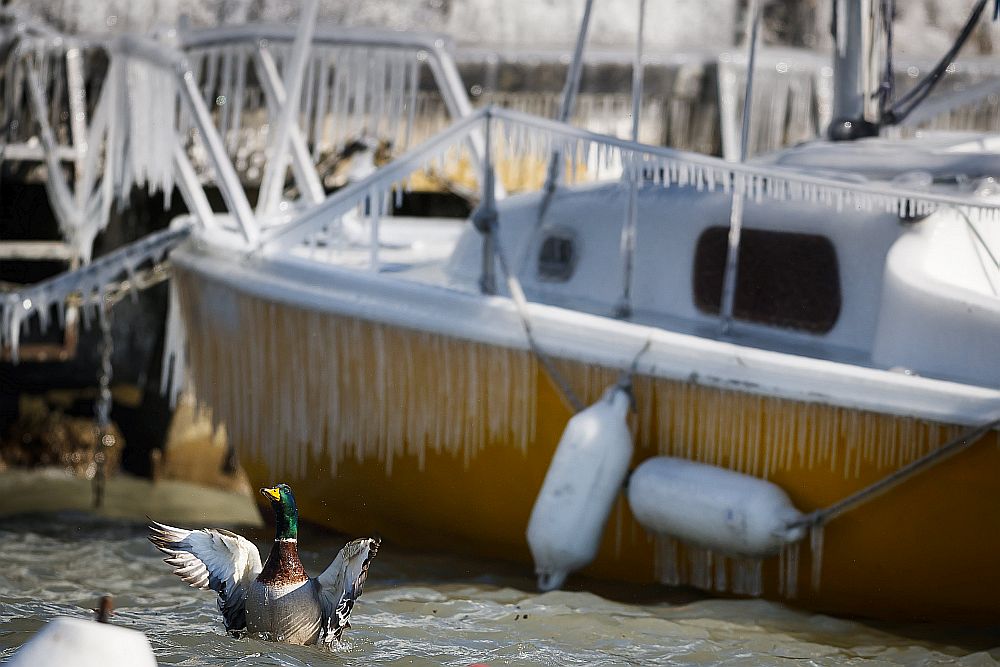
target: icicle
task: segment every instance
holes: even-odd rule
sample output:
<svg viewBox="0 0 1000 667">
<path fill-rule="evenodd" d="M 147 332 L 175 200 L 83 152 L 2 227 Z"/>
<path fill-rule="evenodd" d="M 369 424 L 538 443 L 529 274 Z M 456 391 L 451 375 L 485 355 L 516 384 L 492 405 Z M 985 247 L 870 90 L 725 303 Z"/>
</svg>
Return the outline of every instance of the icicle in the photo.
<svg viewBox="0 0 1000 667">
<path fill-rule="evenodd" d="M 205 52 L 206 68 L 205 76 L 202 88 L 206 106 L 211 110 L 215 108 L 215 90 L 220 58 L 218 49 L 210 49 Z"/>
<path fill-rule="evenodd" d="M 311 121 L 314 109 L 316 88 L 317 69 L 319 71 L 319 58 L 313 53 L 308 58 L 305 72 L 303 76 L 300 103 L 298 110 L 299 117 L 297 125 L 301 129 L 307 144 L 310 140 L 309 134 L 312 126 Z"/>
<path fill-rule="evenodd" d="M 810 530 L 811 576 L 811 582 L 812 590 L 818 592 L 820 588 L 822 569 L 824 542 L 824 527 L 821 525 L 813 525 Z"/>
<path fill-rule="evenodd" d="M 418 78 L 420 63 L 418 59 L 414 58 L 408 62 L 409 68 L 408 87 L 409 85 L 408 109 L 407 122 L 405 128 L 405 134 L 402 149 L 410 147 L 411 143 L 412 133 L 414 129 L 417 95 L 419 84 Z"/>
<path fill-rule="evenodd" d="M 219 134 L 225 143 L 228 132 L 230 128 L 230 110 L 235 103 L 232 88 L 235 77 L 234 70 L 234 59 L 233 46 L 223 49 L 222 56 L 220 90 L 215 99 L 216 106 L 220 107 L 218 119 Z"/>
<path fill-rule="evenodd" d="M 368 85 L 371 65 L 370 54 L 366 49 L 363 53 L 359 52 L 354 53 L 354 63 L 351 69 L 354 118 L 350 124 L 353 130 L 363 136 L 368 134 Z"/>
<path fill-rule="evenodd" d="M 380 49 L 375 52 L 372 62 L 372 94 L 374 101 L 374 115 L 371 122 L 371 133 L 376 139 L 382 136 L 380 129 L 385 112 L 386 96 L 386 55 L 384 50 Z"/>
<path fill-rule="evenodd" d="M 781 582 L 781 592 L 784 597 L 788 599 L 793 599 L 797 597 L 798 589 L 799 561 L 800 543 L 795 542 L 785 546 L 780 553 L 779 562 L 779 575 Z"/>
<path fill-rule="evenodd" d="M 330 143 L 334 151 L 339 151 L 343 148 L 344 126 L 346 122 L 344 113 L 347 99 L 345 70 L 348 66 L 346 54 L 340 50 L 335 50 L 333 75 L 334 79 L 331 88 L 331 99 L 330 103 L 332 127 Z"/>
<path fill-rule="evenodd" d="M 313 159 L 315 163 L 319 161 L 322 150 L 325 146 L 325 125 L 327 109 L 329 98 L 329 88 L 331 73 L 331 57 L 329 51 L 323 51 L 321 56 L 317 63 L 317 74 L 315 98 L 316 99 L 315 112 L 312 125 L 313 151 Z"/>
<path fill-rule="evenodd" d="M 235 63 L 235 80 L 232 95 L 232 99 L 228 100 L 229 126 L 229 139 L 227 146 L 231 154 L 236 152 L 240 145 L 240 132 L 245 101 L 245 91 L 248 55 L 246 50 L 241 48 L 237 51 Z"/>
</svg>

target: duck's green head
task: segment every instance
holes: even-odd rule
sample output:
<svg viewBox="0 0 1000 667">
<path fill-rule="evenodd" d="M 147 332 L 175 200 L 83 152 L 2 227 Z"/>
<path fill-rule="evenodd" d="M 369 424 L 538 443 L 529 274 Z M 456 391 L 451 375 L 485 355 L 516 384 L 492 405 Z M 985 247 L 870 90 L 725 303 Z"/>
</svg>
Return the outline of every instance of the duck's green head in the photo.
<svg viewBox="0 0 1000 667">
<path fill-rule="evenodd" d="M 270 500 L 275 513 L 276 525 L 276 539 L 297 539 L 297 506 L 291 488 L 286 484 L 282 483 L 273 487 L 260 489 L 261 494 Z"/>
</svg>

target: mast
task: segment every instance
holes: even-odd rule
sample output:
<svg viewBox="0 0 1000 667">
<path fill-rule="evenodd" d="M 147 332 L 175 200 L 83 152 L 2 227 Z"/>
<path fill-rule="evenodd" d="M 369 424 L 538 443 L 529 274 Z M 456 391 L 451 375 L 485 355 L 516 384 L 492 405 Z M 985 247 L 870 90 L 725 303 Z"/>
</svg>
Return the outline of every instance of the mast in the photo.
<svg viewBox="0 0 1000 667">
<path fill-rule="evenodd" d="M 828 129 L 831 140 L 848 140 L 877 135 L 882 122 L 882 98 L 883 82 L 888 83 L 888 63 L 891 40 L 891 3 L 883 0 L 834 0 L 832 28 L 834 39 L 834 90 L 833 121 Z"/>
</svg>

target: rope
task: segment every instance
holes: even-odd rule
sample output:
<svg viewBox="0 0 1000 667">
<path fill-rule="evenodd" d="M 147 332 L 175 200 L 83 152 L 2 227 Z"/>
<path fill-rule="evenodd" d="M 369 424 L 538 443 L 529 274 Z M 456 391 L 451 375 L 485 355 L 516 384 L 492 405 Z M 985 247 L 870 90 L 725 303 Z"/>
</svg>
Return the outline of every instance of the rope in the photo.
<svg viewBox="0 0 1000 667">
<path fill-rule="evenodd" d="M 501 247 L 498 231 L 498 215 L 495 204 L 495 175 L 492 162 L 491 131 L 492 110 L 488 109 L 486 114 L 483 184 L 483 195 L 479 206 L 472 217 L 472 222 L 484 238 L 483 255 L 483 274 L 480 282 L 483 292 L 489 294 L 495 293 L 492 255 L 500 266 L 526 335 L 527 341 L 532 352 L 541 363 L 551 381 L 559 392 L 561 398 L 574 414 L 581 412 L 585 406 L 553 363 L 549 356 L 543 351 L 536 341 L 527 311 L 527 302 L 521 285 L 515 273 L 511 271 Z M 588 0 L 588 12 L 592 0 Z"/>
<path fill-rule="evenodd" d="M 899 484 L 927 469 L 949 458 L 953 455 L 977 442 L 987 433 L 1000 425 L 1000 419 L 995 419 L 989 423 L 969 429 L 953 440 L 904 466 L 878 481 L 825 508 L 818 509 L 805 515 L 798 520 L 789 524 L 788 529 L 803 527 L 807 528 L 822 527 L 834 519 L 870 501 Z"/>
<path fill-rule="evenodd" d="M 532 326 L 527 311 L 527 301 L 520 283 L 516 275 L 510 271 L 498 237 L 496 219 L 490 221 L 490 232 L 496 240 L 493 244 L 494 252 L 500 266 L 526 335 L 530 349 L 543 366 L 550 379 L 559 391 L 562 399 L 573 412 L 578 413 L 586 407 L 569 385 L 565 378 L 554 365 L 551 359 L 540 347 L 535 339 Z"/>
</svg>

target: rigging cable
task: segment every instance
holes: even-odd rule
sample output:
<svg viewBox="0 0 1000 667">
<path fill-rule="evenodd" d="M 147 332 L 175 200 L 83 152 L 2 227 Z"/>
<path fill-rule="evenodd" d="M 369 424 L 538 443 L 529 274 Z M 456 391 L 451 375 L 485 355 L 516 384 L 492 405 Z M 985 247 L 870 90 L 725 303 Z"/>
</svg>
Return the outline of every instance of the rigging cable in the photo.
<svg viewBox="0 0 1000 667">
<path fill-rule="evenodd" d="M 895 125 L 901 123 L 932 91 L 948 68 L 957 54 L 968 40 L 980 18 L 989 0 L 979 0 L 952 46 L 928 74 L 889 108 L 883 113 L 883 122 L 887 125 Z M 1000 14 L 1000 0 L 994 0 L 994 19 Z"/>
<path fill-rule="evenodd" d="M 1000 419 L 995 419 L 987 423 L 968 429 L 955 438 L 875 482 L 825 508 L 818 509 L 803 516 L 789 525 L 789 527 L 821 527 L 843 514 L 869 501 L 910 478 L 974 444 L 989 432 L 1000 426 Z"/>
</svg>

